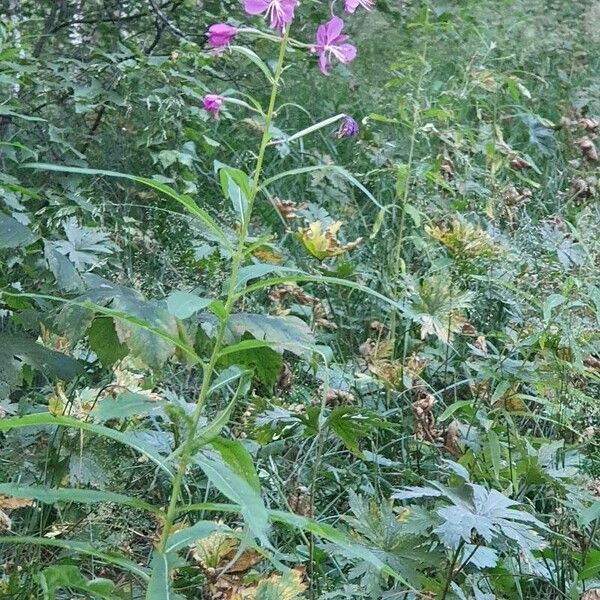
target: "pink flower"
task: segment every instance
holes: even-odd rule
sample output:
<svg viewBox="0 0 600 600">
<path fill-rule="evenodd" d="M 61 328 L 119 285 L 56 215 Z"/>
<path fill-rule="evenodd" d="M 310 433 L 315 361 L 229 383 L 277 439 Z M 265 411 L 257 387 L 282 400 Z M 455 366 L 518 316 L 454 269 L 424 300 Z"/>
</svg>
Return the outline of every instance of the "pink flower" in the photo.
<svg viewBox="0 0 600 600">
<path fill-rule="evenodd" d="M 264 14 L 264 16 L 270 20 L 270 27 L 278 30 L 282 32 L 292 21 L 294 17 L 294 10 L 299 3 L 298 0 L 244 0 L 244 6 L 245 10 L 248 14 L 255 15 Z"/>
<path fill-rule="evenodd" d="M 346 12 L 353 14 L 360 5 L 368 11 L 372 10 L 374 6 L 374 0 L 345 0 L 344 5 Z"/>
<path fill-rule="evenodd" d="M 220 23 L 211 25 L 208 30 L 208 43 L 212 48 L 221 49 L 228 46 L 238 33 L 238 29 L 235 27 L 225 23 Z"/>
<path fill-rule="evenodd" d="M 219 119 L 219 112 L 222 106 L 224 101 L 224 97 L 219 95 L 209 94 L 204 97 L 202 102 L 204 110 L 212 114 L 215 119 Z"/>
<path fill-rule="evenodd" d="M 316 35 L 316 42 L 311 51 L 319 54 L 319 65 L 321 72 L 325 75 L 329 75 L 332 57 L 334 57 L 342 63 L 349 63 L 356 57 L 357 53 L 356 47 L 350 44 L 343 43 L 348 39 L 348 35 L 342 35 L 341 32 L 344 26 L 343 20 L 338 17 L 333 17 L 330 21 L 319 26 Z"/>
</svg>

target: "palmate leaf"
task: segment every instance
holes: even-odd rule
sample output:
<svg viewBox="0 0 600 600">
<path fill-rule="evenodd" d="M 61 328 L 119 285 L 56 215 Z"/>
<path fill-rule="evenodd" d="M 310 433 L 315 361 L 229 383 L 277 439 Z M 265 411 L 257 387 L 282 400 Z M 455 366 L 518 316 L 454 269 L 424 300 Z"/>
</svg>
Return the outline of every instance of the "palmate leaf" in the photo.
<svg viewBox="0 0 600 600">
<path fill-rule="evenodd" d="M 22 367 L 26 364 L 50 377 L 69 381 L 84 371 L 79 363 L 65 354 L 47 348 L 24 336 L 0 332 L 0 397 L 5 396 L 22 383 Z"/>
<path fill-rule="evenodd" d="M 99 264 L 101 260 L 98 255 L 112 255 L 116 248 L 115 244 L 111 241 L 109 235 L 97 228 L 82 226 L 77 223 L 74 219 L 68 219 L 63 225 L 67 240 L 60 240 L 52 243 L 55 249 L 60 253 L 67 257 L 80 270 Z"/>
<path fill-rule="evenodd" d="M 386 427 L 387 423 L 375 412 L 353 407 L 338 407 L 333 410 L 327 420 L 327 423 L 330 428 L 341 440 L 350 451 L 357 455 L 361 455 L 359 444 L 361 439 L 370 435 L 375 431 Z"/>
<path fill-rule="evenodd" d="M 488 543 L 498 538 L 517 544 L 522 551 L 529 551 L 543 547 L 544 539 L 534 531 L 547 531 L 545 525 L 529 513 L 513 508 L 519 504 L 494 489 L 489 490 L 480 485 L 467 483 L 455 488 L 448 488 L 433 481 L 430 487 L 414 487 L 401 490 L 393 494 L 393 498 L 402 500 L 426 497 L 443 498 L 450 501 L 451 505 L 438 508 L 437 513 L 442 519 L 442 523 L 434 530 L 446 546 L 456 548 L 461 543 L 471 543 L 474 532 Z"/>
</svg>

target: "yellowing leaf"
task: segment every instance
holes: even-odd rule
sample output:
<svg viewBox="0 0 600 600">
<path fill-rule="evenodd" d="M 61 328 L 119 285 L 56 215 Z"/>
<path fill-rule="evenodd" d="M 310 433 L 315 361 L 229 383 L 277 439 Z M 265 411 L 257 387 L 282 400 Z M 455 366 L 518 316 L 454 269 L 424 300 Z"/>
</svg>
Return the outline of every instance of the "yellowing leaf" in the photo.
<svg viewBox="0 0 600 600">
<path fill-rule="evenodd" d="M 354 249 L 362 242 L 362 238 L 359 238 L 353 242 L 344 245 L 340 243 L 337 238 L 337 234 L 342 225 L 342 221 L 337 221 L 324 228 L 322 221 L 314 221 L 306 228 L 298 231 L 298 235 L 303 244 L 310 254 L 319 260 L 321 260 L 343 254 Z"/>
</svg>

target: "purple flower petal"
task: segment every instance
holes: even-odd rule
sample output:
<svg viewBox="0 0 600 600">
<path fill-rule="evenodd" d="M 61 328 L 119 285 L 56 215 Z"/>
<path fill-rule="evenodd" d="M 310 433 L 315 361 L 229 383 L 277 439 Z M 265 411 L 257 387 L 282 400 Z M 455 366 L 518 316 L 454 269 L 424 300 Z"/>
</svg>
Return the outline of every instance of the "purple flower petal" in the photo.
<svg viewBox="0 0 600 600">
<path fill-rule="evenodd" d="M 359 127 L 357 122 L 350 115 L 345 115 L 336 133 L 336 136 L 338 139 L 356 137 L 359 132 Z"/>
<path fill-rule="evenodd" d="M 225 23 L 218 23 L 220 24 L 215 24 L 209 27 L 208 32 L 208 44 L 213 48 L 220 49 L 228 46 L 238 33 L 238 29 Z"/>
<path fill-rule="evenodd" d="M 348 63 L 354 60 L 357 55 L 357 51 L 356 47 L 350 44 L 344 44 L 338 47 L 338 52 L 340 53 L 335 53 L 341 63 Z"/>
<path fill-rule="evenodd" d="M 268 0 L 244 0 L 244 8 L 246 12 L 252 15 L 256 15 L 261 14 L 266 11 L 269 7 L 270 3 Z"/>
<path fill-rule="evenodd" d="M 325 24 L 326 34 L 326 44 L 334 43 L 337 37 L 340 36 L 342 30 L 344 26 L 344 22 L 340 17 L 334 16 L 329 22 Z"/>
<path fill-rule="evenodd" d="M 218 119 L 219 113 L 224 101 L 224 97 L 220 95 L 212 94 L 208 94 L 203 98 L 202 102 L 204 110 L 212 114 L 215 119 Z"/>
<path fill-rule="evenodd" d="M 319 66 L 321 73 L 325 75 L 329 75 L 330 73 L 330 63 L 326 54 L 324 52 L 320 54 L 319 61 Z"/>
<path fill-rule="evenodd" d="M 247 13 L 254 15 L 263 14 L 269 21 L 270 27 L 281 31 L 293 21 L 295 8 L 299 4 L 298 0 L 244 0 L 244 7 Z"/>
<path fill-rule="evenodd" d="M 362 6 L 365 10 L 369 11 L 373 9 L 374 5 L 374 0 L 345 0 L 344 7 L 347 13 L 353 14 L 359 6 Z"/>
<path fill-rule="evenodd" d="M 330 71 L 330 64 L 333 56 L 342 63 L 348 63 L 355 59 L 357 52 L 356 47 L 351 44 L 343 43 L 348 39 L 347 35 L 341 33 L 344 26 L 343 20 L 338 17 L 333 17 L 330 21 L 325 24 L 320 25 L 317 29 L 315 43 L 311 50 L 319 55 L 319 68 L 323 74 L 328 75 Z"/>
</svg>

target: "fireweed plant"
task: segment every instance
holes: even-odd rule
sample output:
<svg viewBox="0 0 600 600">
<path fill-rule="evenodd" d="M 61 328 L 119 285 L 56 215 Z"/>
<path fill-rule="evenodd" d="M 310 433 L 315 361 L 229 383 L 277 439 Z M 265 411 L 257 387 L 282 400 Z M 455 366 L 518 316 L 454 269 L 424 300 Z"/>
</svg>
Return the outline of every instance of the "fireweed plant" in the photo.
<svg viewBox="0 0 600 600">
<path fill-rule="evenodd" d="M 357 56 L 357 48 L 348 42 L 343 19 L 335 15 L 317 28 L 313 43 L 300 42 L 290 37 L 299 3 L 295 0 L 245 0 L 244 9 L 249 16 L 263 16 L 271 31 L 220 23 L 211 25 L 206 33 L 207 43 L 217 58 L 240 36 L 260 37 L 278 46 L 278 57 L 272 72 L 253 52 L 252 56 L 272 85 L 266 109 L 253 98 L 251 102 L 216 92 L 204 95 L 201 106 L 216 121 L 226 105 L 259 114 L 263 121 L 262 134 L 252 175 L 217 162 L 215 166 L 224 195 L 232 202 L 238 223 L 236 235 L 227 231 L 192 200 L 158 181 L 117 172 L 43 164 L 28 165 L 37 169 L 124 178 L 146 185 L 182 204 L 209 231 L 231 261 L 223 298 L 204 300 L 182 292 L 185 302 L 208 309 L 212 326 L 212 345 L 205 359 L 193 347 L 186 332 L 166 329 L 151 319 L 99 303 L 95 297 L 84 297 L 76 301 L 64 301 L 67 310 L 92 311 L 150 335 L 144 342 L 160 339 L 176 346 L 181 357 L 202 372 L 202 383 L 194 406 L 179 418 L 184 420 L 188 432 L 166 459 L 142 443 L 106 427 L 50 413 L 2 420 L 2 429 L 46 425 L 75 428 L 104 436 L 133 448 L 157 465 L 162 474 L 172 478 L 169 502 L 164 510 L 125 495 L 85 490 L 34 488 L 30 486 L 3 486 L 2 492 L 46 502 L 64 499 L 87 503 L 107 501 L 149 511 L 162 525 L 148 570 L 120 555 L 96 551 L 90 546 L 51 539 L 10 538 L 13 544 L 40 544 L 73 550 L 125 569 L 146 584 L 146 600 L 175 600 L 183 597 L 173 590 L 173 574 L 186 564 L 181 557 L 195 542 L 213 534 L 239 540 L 238 555 L 250 549 L 267 559 L 283 574 L 260 582 L 255 598 L 295 598 L 307 587 L 299 574 L 284 563 L 291 560 L 271 545 L 269 534 L 272 522 L 298 530 L 308 546 L 311 562 L 315 537 L 338 548 L 345 557 L 353 557 L 395 583 L 397 591 L 417 592 L 404 578 L 369 549 L 330 526 L 291 512 L 270 510 L 264 505 L 251 457 L 239 442 L 219 438 L 241 396 L 248 392 L 251 372 L 234 365 L 224 371 L 220 366 L 225 358 L 243 352 L 290 348 L 317 362 L 327 360 L 322 350 L 315 346 L 297 321 L 274 342 L 268 338 L 231 338 L 241 316 L 247 319 L 261 316 L 235 312 L 236 306 L 250 294 L 281 283 L 306 282 L 346 286 L 370 295 L 399 311 L 397 302 L 352 281 L 296 271 L 271 264 L 250 262 L 251 254 L 266 241 L 252 237 L 250 229 L 255 202 L 273 180 L 330 166 L 304 167 L 263 179 L 263 164 L 268 150 L 283 140 L 274 139 L 272 127 L 288 49 L 292 48 L 316 55 L 321 74 L 329 75 L 337 62 L 348 65 Z M 189 503 L 185 477 L 193 466 L 200 467 L 214 487 L 234 504 Z M 290 143 L 323 128 L 337 127 L 331 134 L 337 138 L 355 138 L 359 133 L 359 125 L 351 115 L 337 114 L 290 136 L 284 141 Z M 317 259 L 337 254 L 335 223 L 324 232 L 308 231 L 303 234 L 306 247 Z M 220 522 L 191 519 L 191 514 L 210 512 L 241 513 L 246 524 L 242 531 L 233 529 Z M 208 401 L 226 389 L 232 392 L 228 404 L 211 423 L 202 424 Z M 374 5 L 368 0 L 346 0 L 344 10 L 351 15 L 359 8 L 371 10 Z M 340 168 L 338 172 L 379 206 L 374 197 L 349 173 Z M 37 294 L 13 294 L 17 297 L 43 299 Z M 328 387 L 324 385 L 323 409 Z"/>
</svg>

